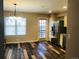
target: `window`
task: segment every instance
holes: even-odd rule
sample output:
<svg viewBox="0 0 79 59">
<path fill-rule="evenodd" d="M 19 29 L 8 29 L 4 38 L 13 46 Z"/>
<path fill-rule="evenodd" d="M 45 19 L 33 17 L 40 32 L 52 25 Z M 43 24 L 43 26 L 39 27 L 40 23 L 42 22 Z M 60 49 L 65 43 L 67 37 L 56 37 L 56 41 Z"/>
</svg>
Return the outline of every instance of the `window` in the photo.
<svg viewBox="0 0 79 59">
<path fill-rule="evenodd" d="M 46 38 L 46 20 L 39 20 L 40 29 L 40 33 L 39 34 L 40 38 Z"/>
<path fill-rule="evenodd" d="M 4 20 L 4 26 L 5 32 L 5 36 L 10 35 L 25 35 L 26 33 L 26 18 L 18 17 L 5 17 Z"/>
</svg>

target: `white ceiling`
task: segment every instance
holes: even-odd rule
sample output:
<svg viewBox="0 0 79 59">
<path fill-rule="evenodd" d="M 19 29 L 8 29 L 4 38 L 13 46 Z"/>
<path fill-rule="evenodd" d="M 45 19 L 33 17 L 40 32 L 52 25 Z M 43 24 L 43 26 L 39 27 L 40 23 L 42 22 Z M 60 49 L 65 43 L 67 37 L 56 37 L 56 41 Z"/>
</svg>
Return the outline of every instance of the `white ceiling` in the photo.
<svg viewBox="0 0 79 59">
<path fill-rule="evenodd" d="M 44 13 L 48 13 L 48 11 L 56 12 L 59 11 L 64 11 L 68 9 L 64 9 L 63 6 L 67 6 L 67 0 L 4 0 L 4 10 L 7 11 L 14 11 L 14 9 L 15 9 L 13 4 L 16 3 L 17 5 L 16 6 L 16 10 L 20 12 L 31 12 Z"/>
</svg>

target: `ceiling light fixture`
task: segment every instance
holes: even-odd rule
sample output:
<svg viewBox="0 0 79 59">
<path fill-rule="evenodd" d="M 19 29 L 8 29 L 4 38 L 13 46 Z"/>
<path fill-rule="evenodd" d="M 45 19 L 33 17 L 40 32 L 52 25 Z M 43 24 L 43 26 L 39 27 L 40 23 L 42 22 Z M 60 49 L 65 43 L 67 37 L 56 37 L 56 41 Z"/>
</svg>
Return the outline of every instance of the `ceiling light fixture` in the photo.
<svg viewBox="0 0 79 59">
<path fill-rule="evenodd" d="M 64 9 L 67 9 L 67 6 L 63 6 Z"/>
<path fill-rule="evenodd" d="M 15 9 L 14 12 L 14 16 L 16 16 L 16 2 L 14 5 Z"/>
<path fill-rule="evenodd" d="M 52 13 L 51 9 L 49 12 L 50 13 Z"/>
</svg>

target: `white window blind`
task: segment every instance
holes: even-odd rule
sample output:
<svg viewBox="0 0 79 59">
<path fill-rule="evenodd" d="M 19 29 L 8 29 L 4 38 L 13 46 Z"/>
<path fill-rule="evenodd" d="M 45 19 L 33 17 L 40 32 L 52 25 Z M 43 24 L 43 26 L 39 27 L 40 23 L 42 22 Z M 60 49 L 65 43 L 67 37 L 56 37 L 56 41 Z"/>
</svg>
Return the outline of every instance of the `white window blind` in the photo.
<svg viewBox="0 0 79 59">
<path fill-rule="evenodd" d="M 40 29 L 39 33 L 40 31 L 39 36 L 41 38 L 46 38 L 46 20 L 39 20 Z"/>
<path fill-rule="evenodd" d="M 20 17 L 5 17 L 4 20 L 4 24 L 5 36 L 10 35 L 25 35 L 26 33 L 26 18 Z"/>
</svg>

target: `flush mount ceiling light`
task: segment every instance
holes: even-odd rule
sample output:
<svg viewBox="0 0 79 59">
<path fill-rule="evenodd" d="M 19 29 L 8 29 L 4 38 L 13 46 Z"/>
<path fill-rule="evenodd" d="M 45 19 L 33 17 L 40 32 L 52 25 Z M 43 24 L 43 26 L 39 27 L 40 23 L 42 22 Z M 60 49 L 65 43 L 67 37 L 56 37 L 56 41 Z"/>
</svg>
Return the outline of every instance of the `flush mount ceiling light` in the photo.
<svg viewBox="0 0 79 59">
<path fill-rule="evenodd" d="M 50 13 L 52 13 L 52 10 L 47 11 Z"/>
<path fill-rule="evenodd" d="M 63 9 L 67 9 L 67 6 L 63 6 Z"/>
</svg>

